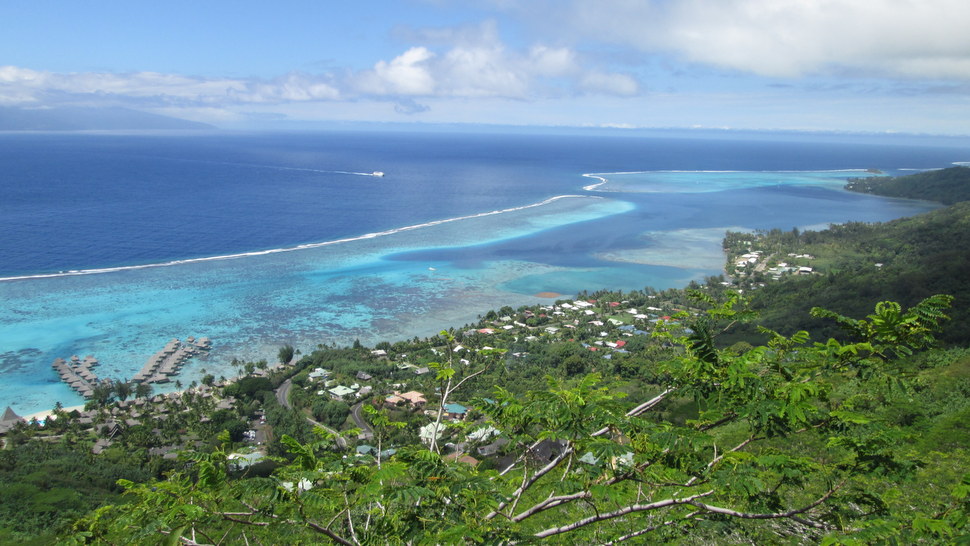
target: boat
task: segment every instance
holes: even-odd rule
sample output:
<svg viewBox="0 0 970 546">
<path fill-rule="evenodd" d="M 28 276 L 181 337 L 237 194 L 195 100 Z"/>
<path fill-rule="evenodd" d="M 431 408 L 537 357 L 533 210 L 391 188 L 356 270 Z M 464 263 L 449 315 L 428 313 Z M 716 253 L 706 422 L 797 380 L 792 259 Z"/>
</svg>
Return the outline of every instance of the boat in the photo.
<svg viewBox="0 0 970 546">
<path fill-rule="evenodd" d="M 385 175 L 385 173 L 380 171 L 374 171 L 372 174 L 372 176 L 379 177 L 384 177 Z"/>
</svg>

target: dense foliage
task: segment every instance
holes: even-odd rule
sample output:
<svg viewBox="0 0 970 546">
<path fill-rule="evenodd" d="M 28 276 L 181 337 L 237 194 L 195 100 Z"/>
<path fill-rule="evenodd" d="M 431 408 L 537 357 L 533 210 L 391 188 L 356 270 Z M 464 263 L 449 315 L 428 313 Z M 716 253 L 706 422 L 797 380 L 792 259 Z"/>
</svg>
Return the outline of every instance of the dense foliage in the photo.
<svg viewBox="0 0 970 546">
<path fill-rule="evenodd" d="M 948 205 L 970 200 L 970 168 L 959 166 L 940 170 L 928 171 L 900 177 L 888 177 L 858 178 L 850 180 L 845 188 L 855 191 L 885 196 L 935 201 Z"/>
<path fill-rule="evenodd" d="M 853 341 L 813 343 L 805 331 L 786 337 L 771 332 L 769 344 L 744 350 L 718 348 L 715 339 L 723 328 L 749 316 L 735 293 L 722 303 L 695 293 L 703 312 L 681 314 L 657 335 L 675 354 L 656 365 L 657 395 L 649 399 L 630 400 L 599 372 L 568 380 L 547 379 L 545 388 L 518 396 L 501 386 L 475 404 L 487 423 L 508 440 L 508 459 L 501 471 L 443 459 L 441 446 L 404 446 L 387 460 L 367 455 L 348 457 L 337 448 L 332 436 L 316 428 L 316 437 L 306 442 L 283 438 L 292 459 L 270 477 L 232 477 L 224 449 L 192 455 L 193 465 L 162 480 L 143 484 L 123 480 L 133 503 L 105 508 L 77 523 L 77 541 L 153 543 L 166 536 L 184 543 L 309 543 L 324 539 L 341 544 L 508 543 L 612 543 L 644 536 L 650 541 L 867 543 L 880 540 L 904 542 L 965 538 L 970 481 L 960 475 L 970 462 L 964 442 L 928 445 L 908 428 L 918 425 L 947 438 L 967 404 L 952 413 L 945 409 L 945 399 L 960 396 L 941 381 L 924 377 L 960 361 L 966 374 L 966 353 L 937 353 L 931 358 L 916 352 L 931 345 L 951 298 L 935 295 L 908 309 L 887 301 L 861 320 L 818 309 L 813 314 L 841 325 Z M 444 398 L 461 386 L 452 359 L 435 366 Z M 395 424 L 372 409 L 372 421 L 379 433 Z M 907 417 L 915 395 L 929 404 Z M 668 419 L 669 411 L 680 407 L 685 418 Z"/>
<path fill-rule="evenodd" d="M 970 345 L 970 285 L 967 281 L 970 260 L 970 201 L 914 217 L 901 219 L 883 224 L 850 223 L 832 226 L 824 231 L 784 232 L 776 230 L 758 235 L 731 233 L 725 241 L 728 246 L 752 240 L 769 255 L 778 255 L 786 261 L 788 252 L 812 254 L 813 275 L 790 275 L 781 282 L 768 282 L 759 288 L 752 282 L 745 283 L 745 288 L 758 288 L 750 292 L 753 307 L 763 313 L 763 324 L 777 330 L 789 333 L 806 328 L 827 336 L 838 336 L 839 332 L 831 325 L 810 317 L 808 312 L 812 306 L 821 306 L 849 315 L 859 316 L 879 301 L 892 300 L 910 306 L 932 294 L 943 293 L 954 295 L 953 319 L 940 336 L 947 344 Z M 749 329 L 738 338 L 751 341 L 753 332 Z M 751 281 L 764 280 L 755 275 Z"/>
<path fill-rule="evenodd" d="M 152 475 L 139 465 L 127 460 L 91 455 L 89 447 L 69 444 L 65 442 L 45 442 L 35 441 L 0 450 L 0 482 L 3 486 L 0 496 L 0 544 L 49 544 L 55 542 L 56 533 L 61 532 L 75 519 L 87 513 L 91 508 L 105 502 L 121 502 L 122 488 L 116 483 L 119 478 L 140 481 L 147 481 Z"/>
</svg>

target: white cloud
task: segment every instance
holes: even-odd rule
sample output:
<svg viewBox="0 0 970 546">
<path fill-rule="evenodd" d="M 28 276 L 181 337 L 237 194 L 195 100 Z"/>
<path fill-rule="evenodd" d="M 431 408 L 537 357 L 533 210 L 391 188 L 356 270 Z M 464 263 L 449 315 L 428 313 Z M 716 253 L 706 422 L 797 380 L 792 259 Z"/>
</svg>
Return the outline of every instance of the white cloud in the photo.
<svg viewBox="0 0 970 546">
<path fill-rule="evenodd" d="M 476 47 L 474 48 L 454 48 L 448 52 L 440 66 L 442 77 L 448 84 L 447 93 L 454 96 L 467 97 L 496 96 L 523 98 L 528 95 L 530 75 L 520 63 L 520 59 L 508 54 L 501 47 Z"/>
<path fill-rule="evenodd" d="M 280 102 L 299 101 L 336 100 L 341 97 L 340 92 L 334 86 L 320 78 L 298 73 L 291 73 L 270 82 L 256 81 L 247 83 L 245 91 L 233 94 L 237 99 L 243 102 Z"/>
<path fill-rule="evenodd" d="M 150 72 L 124 73 L 73 73 L 63 74 L 6 66 L 0 68 L 0 101 L 10 104 L 48 102 L 89 102 L 94 101 L 137 102 L 143 104 L 188 104 L 253 103 L 310 100 L 332 100 L 340 97 L 336 88 L 319 78 L 292 73 L 270 81 L 233 79 L 208 79 Z"/>
<path fill-rule="evenodd" d="M 629 95 L 639 92 L 639 86 L 633 76 L 584 67 L 580 56 L 570 48 L 536 44 L 525 50 L 511 50 L 502 42 L 494 22 L 486 21 L 480 25 L 415 31 L 398 28 L 398 35 L 425 39 L 440 46 L 436 52 L 423 45 L 412 47 L 391 61 L 378 61 L 372 69 L 360 72 L 351 78 L 357 92 L 370 96 L 444 97 L 469 98 L 495 97 L 526 100 L 537 100 L 552 95 L 591 93 Z"/>
<path fill-rule="evenodd" d="M 378 94 L 429 95 L 433 93 L 435 88 L 435 81 L 429 69 L 428 62 L 434 57 L 434 53 L 424 47 L 412 47 L 391 61 L 378 61 L 373 70 L 362 75 L 361 80 L 362 89 L 366 92 Z"/>
<path fill-rule="evenodd" d="M 362 70 L 338 69 L 319 74 L 292 72 L 273 78 L 211 78 L 149 72 L 112 73 L 106 72 L 58 73 L 11 66 L 0 67 L 0 104 L 34 104 L 118 105 L 166 112 L 176 109 L 211 119 L 219 107 L 231 112 L 241 112 L 248 106 L 359 101 L 373 99 L 384 104 L 394 104 L 398 113 L 419 113 L 427 111 L 428 99 L 509 99 L 533 102 L 555 97 L 599 95 L 612 96 L 631 96 L 640 92 L 640 85 L 632 75 L 613 72 L 572 48 L 535 41 L 526 46 L 512 49 L 504 42 L 496 21 L 489 19 L 479 23 L 428 29 L 396 28 L 393 33 L 399 38 L 406 38 L 411 42 L 392 58 L 375 60 L 371 68 Z"/>
<path fill-rule="evenodd" d="M 626 74 L 610 73 L 591 72 L 583 76 L 580 83 L 581 87 L 585 90 L 592 93 L 598 93 L 621 96 L 633 96 L 639 94 L 640 87 L 636 80 Z"/>
<path fill-rule="evenodd" d="M 528 59 L 534 73 L 543 76 L 550 76 L 554 77 L 572 74 L 576 72 L 580 69 L 575 52 L 567 48 L 561 47 L 554 48 L 542 45 L 536 45 L 531 48 L 529 52 Z"/>
<path fill-rule="evenodd" d="M 689 61 L 770 77 L 795 77 L 824 73 L 846 74 L 847 70 L 875 76 L 903 78 L 970 79 L 970 33 L 965 29 L 970 17 L 970 2 L 959 0 L 682 0 L 672 1 L 574 0 L 570 9 L 560 10 L 560 28 L 600 41 L 633 47 L 647 53 L 667 52 Z"/>
</svg>

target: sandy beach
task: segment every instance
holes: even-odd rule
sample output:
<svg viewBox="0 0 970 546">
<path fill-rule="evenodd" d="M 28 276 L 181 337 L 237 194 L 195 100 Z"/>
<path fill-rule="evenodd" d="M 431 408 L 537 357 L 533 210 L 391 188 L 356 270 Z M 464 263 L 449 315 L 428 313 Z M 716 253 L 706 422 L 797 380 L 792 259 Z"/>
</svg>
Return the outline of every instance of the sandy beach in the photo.
<svg viewBox="0 0 970 546">
<path fill-rule="evenodd" d="M 53 409 L 46 410 L 40 411 L 22 416 L 24 420 L 28 421 L 28 422 L 35 418 L 39 421 L 43 421 L 53 414 Z M 69 413 L 70 412 L 76 410 L 80 412 L 84 412 L 84 405 L 75 405 L 77 406 L 63 407 L 64 411 Z"/>
</svg>

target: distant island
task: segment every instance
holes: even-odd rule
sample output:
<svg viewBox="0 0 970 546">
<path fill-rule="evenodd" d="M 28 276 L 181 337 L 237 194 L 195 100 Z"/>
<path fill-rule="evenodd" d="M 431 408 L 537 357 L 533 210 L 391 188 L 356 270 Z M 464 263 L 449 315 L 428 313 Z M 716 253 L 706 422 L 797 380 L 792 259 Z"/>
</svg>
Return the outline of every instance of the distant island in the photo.
<svg viewBox="0 0 970 546">
<path fill-rule="evenodd" d="M 212 125 L 119 107 L 103 108 L 77 107 L 27 108 L 9 107 L 0 107 L 0 131 L 100 131 L 123 130 L 195 130 L 214 129 Z"/>
</svg>

